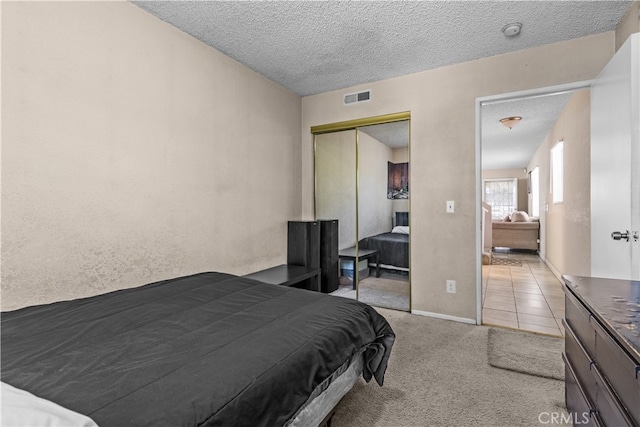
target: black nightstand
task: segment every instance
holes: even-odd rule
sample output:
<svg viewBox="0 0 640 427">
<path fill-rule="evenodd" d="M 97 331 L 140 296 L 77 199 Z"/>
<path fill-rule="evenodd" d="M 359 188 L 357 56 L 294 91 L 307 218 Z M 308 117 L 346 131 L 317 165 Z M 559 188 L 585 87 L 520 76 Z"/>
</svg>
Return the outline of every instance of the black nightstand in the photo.
<svg viewBox="0 0 640 427">
<path fill-rule="evenodd" d="M 356 257 L 358 261 L 371 259 L 371 258 L 375 259 L 376 269 L 376 277 L 379 278 L 380 277 L 379 258 L 379 254 L 378 250 L 372 249 L 360 249 L 356 255 L 355 247 L 344 249 L 339 252 L 339 259 L 345 259 L 353 261 L 354 265 L 354 275 L 357 267 L 355 264 Z M 354 278 L 353 289 L 356 289 L 356 284 Z"/>
<path fill-rule="evenodd" d="M 286 264 L 249 274 L 244 276 L 245 277 L 260 281 L 266 283 L 287 286 L 293 286 L 310 278 L 310 288 L 314 291 L 320 292 L 321 288 L 321 268 L 311 268 L 303 266 Z"/>
</svg>

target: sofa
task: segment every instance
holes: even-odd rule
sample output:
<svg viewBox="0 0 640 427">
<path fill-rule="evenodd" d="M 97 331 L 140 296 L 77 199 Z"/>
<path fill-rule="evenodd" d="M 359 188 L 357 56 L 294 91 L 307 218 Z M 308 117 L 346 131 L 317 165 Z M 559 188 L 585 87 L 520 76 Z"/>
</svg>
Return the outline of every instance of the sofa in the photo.
<svg viewBox="0 0 640 427">
<path fill-rule="evenodd" d="M 503 247 L 513 249 L 517 249 L 538 250 L 540 222 L 538 218 L 528 216 L 526 212 L 520 211 L 516 211 L 511 214 L 506 216 L 503 221 L 492 221 L 492 247 Z"/>
</svg>

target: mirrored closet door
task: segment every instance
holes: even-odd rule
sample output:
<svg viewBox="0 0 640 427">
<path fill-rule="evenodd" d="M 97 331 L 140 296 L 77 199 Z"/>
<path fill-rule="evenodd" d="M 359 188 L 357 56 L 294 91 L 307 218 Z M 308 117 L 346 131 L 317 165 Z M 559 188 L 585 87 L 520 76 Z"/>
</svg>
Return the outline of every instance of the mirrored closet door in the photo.
<svg viewBox="0 0 640 427">
<path fill-rule="evenodd" d="M 353 248 L 352 254 L 355 258 L 355 249 L 357 242 L 356 190 L 356 170 L 354 166 L 356 162 L 355 130 L 342 131 L 315 135 L 315 210 L 316 220 L 338 220 L 338 250 L 344 254 Z M 338 275 L 339 291 L 349 297 L 356 298 L 356 292 L 354 271 L 352 267 L 353 261 L 349 264 L 339 257 L 338 268 Z"/>
<path fill-rule="evenodd" d="M 409 195 L 410 191 L 409 168 L 409 113 L 396 114 L 321 126 L 312 128 L 315 138 L 315 207 L 317 220 L 339 219 L 339 287 L 335 294 L 358 299 L 375 306 L 410 311 L 409 226 Z"/>
</svg>

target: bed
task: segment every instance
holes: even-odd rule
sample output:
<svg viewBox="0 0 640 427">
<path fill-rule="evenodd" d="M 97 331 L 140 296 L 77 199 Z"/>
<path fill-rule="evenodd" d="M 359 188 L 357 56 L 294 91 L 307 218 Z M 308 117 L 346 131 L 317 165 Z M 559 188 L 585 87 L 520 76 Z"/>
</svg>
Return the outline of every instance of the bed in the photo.
<svg viewBox="0 0 640 427">
<path fill-rule="evenodd" d="M 409 267 L 409 219 L 408 212 L 396 212 L 395 225 L 391 231 L 363 238 L 358 242 L 358 249 L 373 249 L 378 250 L 381 268 L 393 269 L 406 271 Z"/>
<path fill-rule="evenodd" d="M 265 284 L 251 279 L 213 271 L 173 279 L 87 298 L 30 307 L 2 313 L 2 376 L 3 392 L 6 385 L 90 418 L 99 426 L 249 426 L 312 425 L 325 417 L 361 374 L 367 382 L 374 378 L 381 386 L 395 335 L 386 320 L 368 305 L 352 300 L 289 287 Z M 3 398 L 3 421 L 8 416 Z"/>
</svg>

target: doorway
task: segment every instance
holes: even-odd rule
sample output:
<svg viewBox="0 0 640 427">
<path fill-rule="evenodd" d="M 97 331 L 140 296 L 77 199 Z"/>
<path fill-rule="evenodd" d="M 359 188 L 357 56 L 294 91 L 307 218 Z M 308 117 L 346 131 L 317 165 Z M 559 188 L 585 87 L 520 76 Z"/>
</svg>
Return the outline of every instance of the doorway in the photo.
<svg viewBox="0 0 640 427">
<path fill-rule="evenodd" d="M 554 205 L 547 190 L 549 183 L 549 159 L 547 154 L 532 159 L 532 151 L 523 150 L 522 145 L 528 143 L 527 139 L 534 139 L 529 150 L 537 151 L 541 143 L 549 144 L 549 139 L 555 136 L 556 120 L 576 91 L 588 92 L 590 81 L 477 99 L 476 106 L 477 213 L 485 238 L 480 231 L 476 243 L 478 280 L 477 287 L 477 322 L 558 335 L 562 332 L 560 321 L 564 314 L 563 297 L 559 274 L 547 260 L 546 238 L 549 226 L 555 226 L 555 221 L 547 221 L 558 212 L 563 212 L 564 206 Z M 515 180 L 515 190 L 518 194 L 511 203 L 515 204 L 515 210 L 524 213 L 529 224 L 504 224 L 507 215 L 498 208 L 499 216 L 488 214 L 482 204 L 485 199 L 485 181 L 490 180 Z M 533 137 L 531 126 L 536 120 L 536 111 L 554 112 L 542 136 Z M 511 225 L 535 228 L 539 239 L 538 246 L 527 230 L 517 236 L 522 239 L 514 242 L 505 238 L 502 233 L 512 233 Z M 519 116 L 523 119 L 510 129 L 500 123 L 499 118 Z M 552 251 L 564 251 L 569 249 L 553 246 Z M 589 135 L 588 115 L 584 131 Z M 502 140 L 494 134 L 500 132 L 503 136 Z M 492 235 L 496 236 L 496 242 L 492 242 Z M 504 231 L 496 228 L 509 228 Z"/>
<path fill-rule="evenodd" d="M 339 252 L 339 288 L 334 294 L 359 300 L 375 306 L 406 311 L 410 311 L 410 270 L 409 261 L 410 239 L 410 181 L 409 164 L 410 114 L 407 112 L 311 127 L 314 136 L 315 218 L 319 220 L 338 220 Z"/>
</svg>

